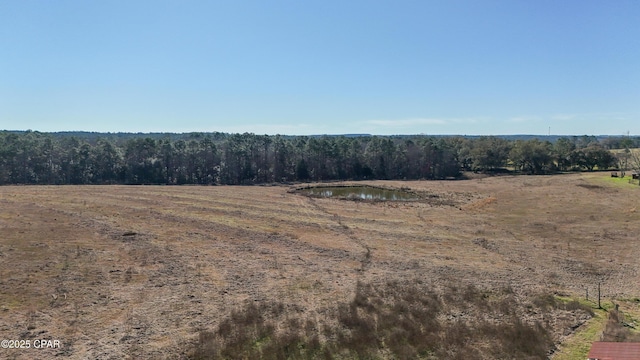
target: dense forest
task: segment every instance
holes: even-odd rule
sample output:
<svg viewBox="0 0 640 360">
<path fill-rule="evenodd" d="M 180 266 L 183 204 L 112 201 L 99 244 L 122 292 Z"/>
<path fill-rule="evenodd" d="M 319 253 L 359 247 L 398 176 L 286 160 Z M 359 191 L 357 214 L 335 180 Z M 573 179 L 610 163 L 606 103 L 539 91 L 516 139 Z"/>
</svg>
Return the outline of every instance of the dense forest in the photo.
<svg viewBox="0 0 640 360">
<path fill-rule="evenodd" d="M 0 184 L 252 184 L 280 182 L 375 179 L 443 179 L 460 177 L 462 171 L 500 171 L 507 168 L 513 171 L 533 174 L 615 168 L 621 165 L 622 157 L 616 157 L 607 149 L 626 149 L 640 146 L 640 139 L 626 137 L 599 139 L 593 136 L 561 137 L 552 142 L 536 138 L 512 140 L 501 137 L 421 136 L 294 136 L 210 133 L 170 134 L 141 134 L 53 133 L 2 131 L 0 135 Z"/>
</svg>

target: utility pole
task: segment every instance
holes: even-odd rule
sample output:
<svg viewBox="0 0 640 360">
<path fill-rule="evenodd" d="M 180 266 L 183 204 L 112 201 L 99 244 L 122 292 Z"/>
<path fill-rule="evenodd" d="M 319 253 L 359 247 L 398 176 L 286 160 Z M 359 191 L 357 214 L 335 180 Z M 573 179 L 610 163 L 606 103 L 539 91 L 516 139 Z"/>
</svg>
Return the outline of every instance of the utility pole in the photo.
<svg viewBox="0 0 640 360">
<path fill-rule="evenodd" d="M 598 282 L 598 308 L 601 309 L 602 309 L 601 304 L 601 297 L 600 284 L 602 283 Z"/>
</svg>

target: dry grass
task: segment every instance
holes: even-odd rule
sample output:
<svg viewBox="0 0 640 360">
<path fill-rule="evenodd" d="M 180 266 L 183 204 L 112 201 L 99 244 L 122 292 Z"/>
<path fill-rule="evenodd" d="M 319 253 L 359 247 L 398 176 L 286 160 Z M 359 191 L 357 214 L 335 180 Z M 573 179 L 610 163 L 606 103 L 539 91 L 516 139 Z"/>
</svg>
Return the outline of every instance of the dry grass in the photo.
<svg viewBox="0 0 640 360">
<path fill-rule="evenodd" d="M 639 297 L 637 236 L 640 213 L 634 211 L 640 198 L 638 186 L 621 187 L 606 181 L 607 174 L 550 176 L 503 176 L 464 181 L 407 182 L 378 180 L 369 184 L 431 192 L 447 202 L 374 203 L 308 198 L 288 192 L 289 187 L 39 186 L 8 186 L 0 188 L 0 338 L 49 338 L 62 340 L 63 349 L 18 351 L 0 350 L 0 358 L 53 358 L 58 354 L 73 358 L 185 358 L 203 333 L 213 332 L 231 315 L 244 309 L 245 301 L 257 305 L 280 304 L 285 308 L 283 316 L 339 329 L 340 317 L 334 314 L 337 304 L 351 304 L 359 284 L 377 284 L 405 279 L 422 279 L 446 303 L 448 283 L 464 288 L 468 283 L 492 296 L 509 287 L 524 324 L 542 323 L 556 344 L 570 336 L 573 328 L 587 320 L 575 310 L 555 308 L 545 316 L 531 300 L 540 294 L 583 296 L 587 287 L 592 298 L 598 281 L 603 281 L 602 292 L 606 299 Z M 473 326 L 475 318 L 462 325 Z"/>
<path fill-rule="evenodd" d="M 509 358 L 546 359 L 552 344 L 550 334 L 540 322 L 526 323 L 518 315 L 522 310 L 516 303 L 513 292 L 488 293 L 469 285 L 462 287 L 448 287 L 439 292 L 417 279 L 404 282 L 395 281 L 375 285 L 358 283 L 354 297 L 349 303 L 337 304 L 330 315 L 319 323 L 308 319 L 305 323 L 285 312 L 283 304 L 275 303 L 257 305 L 250 303 L 240 311 L 235 311 L 219 325 L 215 332 L 202 331 L 192 355 L 192 359 L 324 359 L 342 358 L 365 359 L 389 358 L 398 359 L 437 358 L 463 359 L 474 358 Z M 548 307 L 535 309 L 550 315 Z"/>
</svg>

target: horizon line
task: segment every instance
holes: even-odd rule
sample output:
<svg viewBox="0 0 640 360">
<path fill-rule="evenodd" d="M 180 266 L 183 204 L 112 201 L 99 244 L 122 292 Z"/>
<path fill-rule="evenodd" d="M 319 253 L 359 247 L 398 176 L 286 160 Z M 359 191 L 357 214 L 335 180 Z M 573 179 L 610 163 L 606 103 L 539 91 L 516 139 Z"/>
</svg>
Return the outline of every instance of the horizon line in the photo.
<svg viewBox="0 0 640 360">
<path fill-rule="evenodd" d="M 363 137 L 370 136 L 387 136 L 391 137 L 396 136 L 422 136 L 453 137 L 458 136 L 462 137 L 479 136 L 528 136 L 551 137 L 578 137 L 582 136 L 609 137 L 636 137 L 640 136 L 636 134 L 539 134 L 517 133 L 507 134 L 455 134 L 435 133 L 431 134 L 425 133 L 413 133 L 381 134 L 359 133 L 343 133 L 329 134 L 325 133 L 301 135 L 303 134 L 283 134 L 279 133 L 273 134 L 261 134 L 247 131 L 243 132 L 207 131 L 184 131 L 180 132 L 170 131 L 118 131 L 114 132 L 110 131 L 71 130 L 47 131 L 43 131 L 30 129 L 22 130 L 16 130 L 2 129 L 1 132 L 34 132 L 48 134 L 73 133 L 104 134 L 121 134 L 142 135 L 147 134 L 151 135 L 156 134 L 172 134 L 176 135 L 195 134 L 212 134 L 217 133 L 233 135 L 236 134 L 250 134 L 264 136 L 291 136 L 295 137 L 314 136 L 359 136 Z"/>
</svg>

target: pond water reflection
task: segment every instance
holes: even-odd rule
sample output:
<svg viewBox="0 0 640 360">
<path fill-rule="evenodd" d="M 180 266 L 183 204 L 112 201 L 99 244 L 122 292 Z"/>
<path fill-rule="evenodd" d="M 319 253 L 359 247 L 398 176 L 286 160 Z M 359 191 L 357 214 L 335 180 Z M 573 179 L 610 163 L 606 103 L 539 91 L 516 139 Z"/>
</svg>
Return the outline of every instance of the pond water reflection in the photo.
<svg viewBox="0 0 640 360">
<path fill-rule="evenodd" d="M 301 192 L 307 195 L 321 197 L 329 197 L 349 199 L 375 200 L 392 201 L 402 201 L 415 200 L 419 199 L 417 195 L 407 191 L 400 190 L 386 189 L 368 186 L 344 186 L 340 187 L 312 187 L 299 190 Z"/>
</svg>

